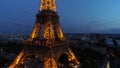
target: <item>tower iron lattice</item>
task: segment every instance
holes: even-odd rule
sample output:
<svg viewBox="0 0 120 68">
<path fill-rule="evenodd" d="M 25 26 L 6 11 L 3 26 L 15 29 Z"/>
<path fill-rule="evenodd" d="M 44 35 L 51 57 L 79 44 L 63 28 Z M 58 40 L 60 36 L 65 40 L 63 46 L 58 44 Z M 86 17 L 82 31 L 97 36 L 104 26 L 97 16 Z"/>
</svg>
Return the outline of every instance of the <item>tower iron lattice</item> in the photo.
<svg viewBox="0 0 120 68">
<path fill-rule="evenodd" d="M 66 68 L 64 65 L 59 62 L 59 60 L 60 56 L 64 54 L 69 62 L 68 66 L 71 66 L 69 67 L 71 68 L 76 66 L 76 67 L 80 65 L 80 63 L 77 59 L 72 51 L 69 47 L 69 43 L 66 39 L 63 33 L 61 26 L 59 22 L 59 17 L 56 10 L 56 4 L 55 0 L 40 0 L 40 8 L 38 14 L 36 15 L 37 19 L 35 23 L 32 31 L 29 37 L 25 42 L 25 45 L 23 49 L 15 59 L 12 64 L 10 64 L 9 68 Z"/>
</svg>

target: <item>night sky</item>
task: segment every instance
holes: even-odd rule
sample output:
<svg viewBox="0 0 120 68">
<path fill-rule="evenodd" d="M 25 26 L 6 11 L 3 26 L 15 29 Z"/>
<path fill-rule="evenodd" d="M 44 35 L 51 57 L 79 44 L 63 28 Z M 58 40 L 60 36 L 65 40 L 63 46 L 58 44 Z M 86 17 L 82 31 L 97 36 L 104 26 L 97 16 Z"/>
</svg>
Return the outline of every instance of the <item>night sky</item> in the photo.
<svg viewBox="0 0 120 68">
<path fill-rule="evenodd" d="M 64 33 L 120 33 L 120 0 L 57 0 L 57 10 L 60 17 L 60 22 L 62 26 Z M 35 15 L 38 13 L 39 7 L 39 0 L 0 0 L 0 33 L 29 33 L 31 32 L 36 19 Z"/>
</svg>

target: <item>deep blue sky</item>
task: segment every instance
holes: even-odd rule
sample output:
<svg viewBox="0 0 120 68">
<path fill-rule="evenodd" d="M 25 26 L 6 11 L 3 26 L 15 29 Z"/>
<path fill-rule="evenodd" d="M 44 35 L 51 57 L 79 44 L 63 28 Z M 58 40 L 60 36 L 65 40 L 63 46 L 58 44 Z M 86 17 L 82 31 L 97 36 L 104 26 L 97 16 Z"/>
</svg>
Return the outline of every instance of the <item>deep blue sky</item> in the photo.
<svg viewBox="0 0 120 68">
<path fill-rule="evenodd" d="M 62 26 L 64 33 L 92 33 L 90 32 L 98 33 L 120 33 L 120 0 L 57 0 L 57 10 L 60 17 L 60 22 Z M 39 0 L 0 0 L 0 33 L 27 33 L 31 32 L 31 31 L 36 19 L 35 15 L 38 13 L 39 5 Z"/>
</svg>

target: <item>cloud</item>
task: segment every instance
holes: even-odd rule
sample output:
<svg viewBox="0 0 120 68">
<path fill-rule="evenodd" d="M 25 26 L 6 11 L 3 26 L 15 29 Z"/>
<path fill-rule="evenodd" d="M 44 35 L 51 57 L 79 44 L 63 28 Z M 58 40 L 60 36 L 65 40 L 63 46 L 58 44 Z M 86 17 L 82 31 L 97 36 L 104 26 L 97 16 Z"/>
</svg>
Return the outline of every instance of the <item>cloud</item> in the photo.
<svg viewBox="0 0 120 68">
<path fill-rule="evenodd" d="M 35 14 L 29 10 L 21 9 L 17 10 L 22 14 L 24 15 L 28 15 L 28 16 L 32 14 Z"/>
<path fill-rule="evenodd" d="M 100 23 L 100 21 L 91 21 L 87 23 L 92 24 Z"/>
<path fill-rule="evenodd" d="M 97 20 L 95 21 L 89 21 L 88 24 L 103 24 L 101 25 L 106 24 L 116 23 L 118 22 L 114 20 L 110 21 L 101 21 Z"/>
<path fill-rule="evenodd" d="M 97 29 L 109 29 L 119 27 L 119 25 L 118 27 L 119 23 L 120 22 L 116 21 L 112 20 L 114 21 L 90 21 L 85 24 L 86 25 L 88 26 L 86 27 Z"/>
<path fill-rule="evenodd" d="M 12 24 L 18 27 L 33 27 L 31 25 L 27 24 L 20 23 L 18 22 L 19 23 L 13 22 Z"/>
<path fill-rule="evenodd" d="M 104 30 L 100 31 L 103 33 L 109 33 L 116 34 L 120 34 L 120 28 L 113 28 Z"/>
<path fill-rule="evenodd" d="M 72 25 L 69 27 L 67 26 L 70 30 L 66 30 L 67 33 L 67 31 L 72 32 L 72 31 L 75 32 L 79 32 L 77 33 L 82 32 L 89 32 L 87 33 L 91 32 L 95 33 L 93 32 L 97 33 L 95 32 L 102 33 L 120 33 L 120 28 L 116 26 L 119 24 L 115 25 L 117 24 L 114 24 L 119 22 L 112 20 L 114 21 L 101 21 L 95 20 L 97 21 L 92 21 L 80 23 L 76 25 Z M 72 27 L 73 27 L 74 28 L 72 28 Z M 70 29 L 70 28 L 71 28 L 71 29 Z"/>
</svg>

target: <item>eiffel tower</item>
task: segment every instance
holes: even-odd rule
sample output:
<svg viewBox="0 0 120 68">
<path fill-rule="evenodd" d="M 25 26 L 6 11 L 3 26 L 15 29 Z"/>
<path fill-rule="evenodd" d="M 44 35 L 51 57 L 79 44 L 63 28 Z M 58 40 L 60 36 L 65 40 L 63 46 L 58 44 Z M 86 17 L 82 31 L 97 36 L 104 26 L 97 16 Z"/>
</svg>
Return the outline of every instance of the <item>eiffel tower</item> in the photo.
<svg viewBox="0 0 120 68">
<path fill-rule="evenodd" d="M 61 26 L 59 22 L 59 17 L 56 10 L 56 0 L 40 0 L 40 8 L 38 14 L 36 15 L 37 19 L 34 26 L 32 31 L 29 37 L 25 42 L 25 45 L 23 49 L 15 59 L 12 64 L 10 64 L 9 68 L 78 68 L 80 64 L 80 63 L 77 59 L 72 51 L 69 47 L 69 43 L 66 39 L 62 31 Z M 68 61 L 68 63 L 67 65 L 62 63 L 60 60 L 60 59 L 62 56 L 66 57 L 66 61 Z"/>
</svg>

